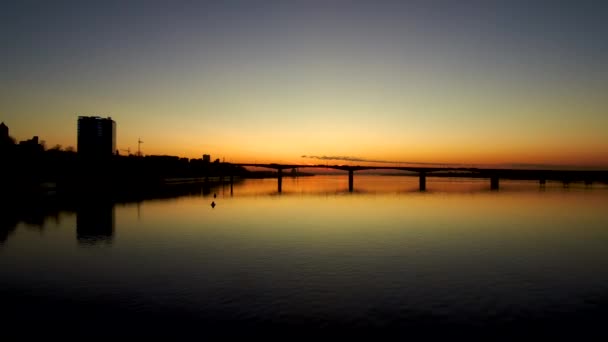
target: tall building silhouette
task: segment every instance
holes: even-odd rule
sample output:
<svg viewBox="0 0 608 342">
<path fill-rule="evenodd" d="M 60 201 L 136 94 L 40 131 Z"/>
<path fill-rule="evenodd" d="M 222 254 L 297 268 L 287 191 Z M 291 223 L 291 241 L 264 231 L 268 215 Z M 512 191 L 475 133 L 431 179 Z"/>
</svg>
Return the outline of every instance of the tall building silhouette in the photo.
<svg viewBox="0 0 608 342">
<path fill-rule="evenodd" d="M 9 129 L 3 122 L 1 123 L 0 124 L 0 138 L 5 139 L 9 137 Z"/>
<path fill-rule="evenodd" d="M 77 147 L 79 155 L 89 158 L 101 158 L 108 157 L 114 154 L 116 150 L 116 123 L 110 118 L 112 117 L 104 118 L 93 116 L 79 116 L 78 121 L 78 132 Z"/>
</svg>

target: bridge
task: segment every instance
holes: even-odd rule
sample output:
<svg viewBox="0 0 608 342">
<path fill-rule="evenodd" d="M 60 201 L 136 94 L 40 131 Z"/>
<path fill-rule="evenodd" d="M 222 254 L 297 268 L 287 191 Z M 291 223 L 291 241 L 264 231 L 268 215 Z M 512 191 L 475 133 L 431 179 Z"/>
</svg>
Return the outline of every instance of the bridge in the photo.
<svg viewBox="0 0 608 342">
<path fill-rule="evenodd" d="M 500 179 L 511 180 L 538 180 L 541 187 L 544 187 L 547 181 L 558 181 L 567 186 L 572 182 L 583 182 L 590 187 L 595 182 L 608 183 L 608 170 L 597 171 L 593 170 L 547 170 L 525 169 L 503 169 L 460 167 L 422 167 L 400 166 L 367 166 L 312 164 L 282 164 L 272 163 L 268 164 L 248 163 L 235 163 L 231 165 L 272 169 L 277 170 L 278 193 L 282 192 L 283 169 L 319 168 L 340 170 L 348 172 L 349 186 L 349 193 L 354 191 L 354 172 L 365 170 L 395 170 L 408 172 L 419 175 L 419 191 L 426 191 L 426 176 L 448 177 L 485 178 L 490 180 L 490 190 L 498 190 Z"/>
</svg>

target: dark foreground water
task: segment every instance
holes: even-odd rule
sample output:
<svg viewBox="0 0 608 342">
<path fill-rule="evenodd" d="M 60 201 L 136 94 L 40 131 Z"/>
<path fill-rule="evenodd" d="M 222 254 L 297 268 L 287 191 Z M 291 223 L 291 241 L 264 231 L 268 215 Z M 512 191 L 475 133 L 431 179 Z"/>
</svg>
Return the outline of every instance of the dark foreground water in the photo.
<svg viewBox="0 0 608 342">
<path fill-rule="evenodd" d="M 501 191 L 491 193 L 488 180 L 427 179 L 427 193 L 417 192 L 417 178 L 368 176 L 355 176 L 355 193 L 347 193 L 347 176 L 319 176 L 284 180 L 282 195 L 276 194 L 276 180 L 248 180 L 238 185 L 215 188 L 210 192 L 169 199 L 117 204 L 92 199 L 76 201 L 71 209 L 50 211 L 40 208 L 28 208 L 33 212 L 16 218 L 4 210 L 0 244 L 0 301 L 3 333 L 14 335 L 40 334 L 78 337 L 187 335 L 200 337 L 268 334 L 286 339 L 310 335 L 343 337 L 394 334 L 419 337 L 456 336 L 494 338 L 537 335 L 554 337 L 583 338 L 608 334 L 608 189 L 604 186 L 548 184 L 543 190 L 535 182 L 501 182 Z"/>
</svg>

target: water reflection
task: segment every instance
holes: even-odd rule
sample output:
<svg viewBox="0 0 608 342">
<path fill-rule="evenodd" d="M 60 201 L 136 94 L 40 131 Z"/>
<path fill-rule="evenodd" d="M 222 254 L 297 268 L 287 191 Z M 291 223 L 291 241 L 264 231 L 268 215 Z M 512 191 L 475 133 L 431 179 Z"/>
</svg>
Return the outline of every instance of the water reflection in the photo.
<svg viewBox="0 0 608 342">
<path fill-rule="evenodd" d="M 13 233 L 16 228 L 18 221 L 15 217 L 7 215 L 1 215 L 0 218 L 0 245 L 4 244 L 9 236 Z"/>
<path fill-rule="evenodd" d="M 125 198 L 93 198 L 89 196 L 82 198 L 39 198 L 17 203 L 6 201 L 0 205 L 3 209 L 0 219 L 0 245 L 4 244 L 15 232 L 21 222 L 30 229 L 43 231 L 50 219 L 60 226 L 60 212 L 77 212 L 76 238 L 82 245 L 89 245 L 101 242 L 111 244 L 115 229 L 114 203 L 137 203 L 137 218 L 141 217 L 141 204 L 151 200 L 171 201 L 181 197 L 213 197 L 213 206 L 210 200 L 205 204 L 211 208 L 221 204 L 224 199 L 241 198 L 308 196 L 316 197 L 347 196 L 401 196 L 414 199 L 435 194 L 482 194 L 491 192 L 488 179 L 472 179 L 427 177 L 427 190 L 421 194 L 419 190 L 418 177 L 392 176 L 357 175 L 355 179 L 355 190 L 351 194 L 348 190 L 348 175 L 334 175 L 307 177 L 284 177 L 282 194 L 277 192 L 277 179 L 251 179 L 239 180 L 234 183 L 205 183 L 172 187 L 159 192 L 142 193 L 138 196 Z M 535 181 L 502 181 L 500 190 L 495 195 L 502 194 L 503 199 L 511 193 L 555 192 L 564 193 L 574 191 L 597 192 L 607 190 L 606 184 L 572 184 L 566 187 L 560 182 L 541 184 Z M 547 195 L 542 201 L 551 201 Z"/>
<path fill-rule="evenodd" d="M 33 197 L 14 199 L 0 197 L 0 246 L 5 245 L 9 238 L 17 232 L 20 225 L 30 230 L 35 230 L 42 233 L 52 221 L 54 225 L 61 226 L 61 213 L 77 213 L 76 235 L 77 241 L 82 245 L 90 245 L 103 242 L 110 245 L 113 239 L 115 227 L 115 219 L 114 206 L 118 203 L 137 203 L 138 218 L 140 214 L 140 206 L 144 201 L 157 200 L 169 201 L 182 197 L 208 197 L 220 191 L 223 195 L 227 186 L 232 192 L 232 184 L 225 183 L 204 182 L 200 183 L 172 185 L 165 188 L 151 190 L 143 189 L 140 193 L 112 194 L 105 193 L 101 195 L 94 193 L 65 194 L 50 196 Z M 236 180 L 235 184 L 241 184 L 243 180 Z"/>
<path fill-rule="evenodd" d="M 239 197 L 247 196 L 306 195 L 328 196 L 349 194 L 348 174 L 307 177 L 284 177 L 282 181 L 282 190 L 280 194 L 277 190 L 277 179 L 248 179 L 241 183 L 234 186 L 234 196 Z M 354 194 L 395 194 L 411 194 L 420 193 L 419 178 L 414 176 L 381 176 L 361 174 L 354 177 Z M 429 194 L 438 193 L 484 193 L 492 191 L 489 179 L 448 178 L 427 176 L 425 193 Z M 501 192 L 560 191 L 583 189 L 607 189 L 606 184 L 594 183 L 592 187 L 583 183 L 574 183 L 565 188 L 562 182 L 547 182 L 541 185 L 538 181 L 522 181 L 502 180 L 499 190 L 494 192 Z"/>
<path fill-rule="evenodd" d="M 114 205 L 110 202 L 102 203 L 94 202 L 88 203 L 80 204 L 77 210 L 77 225 L 76 234 L 78 242 L 83 245 L 93 245 L 99 243 L 111 244 L 113 238 L 115 227 L 115 212 Z"/>
<path fill-rule="evenodd" d="M 51 221 L 58 225 L 62 223 L 60 213 L 63 211 L 72 211 L 71 207 L 67 202 L 61 205 L 48 199 L 34 198 L 27 201 L 9 201 L 5 198 L 0 204 L 0 245 L 3 245 L 16 230 L 20 223 L 29 228 L 41 232 L 45 230 L 46 227 Z"/>
</svg>

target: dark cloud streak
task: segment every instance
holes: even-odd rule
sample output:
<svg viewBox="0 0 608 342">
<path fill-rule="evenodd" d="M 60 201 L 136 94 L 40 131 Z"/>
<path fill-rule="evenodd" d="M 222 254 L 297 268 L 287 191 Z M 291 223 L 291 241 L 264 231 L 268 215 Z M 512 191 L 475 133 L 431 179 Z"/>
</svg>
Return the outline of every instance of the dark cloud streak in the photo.
<svg viewBox="0 0 608 342">
<path fill-rule="evenodd" d="M 447 165 L 444 163 L 428 163 L 420 162 L 398 161 L 382 160 L 362 158 L 358 157 L 348 156 L 330 156 L 322 155 L 324 156 L 308 155 L 301 155 L 302 158 L 322 160 L 343 161 L 354 162 L 379 163 L 388 164 L 407 164 L 436 166 L 440 165 L 443 166 Z"/>
<path fill-rule="evenodd" d="M 376 163 L 396 165 L 414 165 L 434 167 L 477 167 L 488 168 L 511 169 L 537 169 L 560 170 L 588 170 L 603 169 L 598 167 L 583 167 L 572 165 L 546 164 L 522 163 L 512 162 L 514 163 L 486 164 L 469 164 L 447 163 L 436 163 L 420 162 L 385 160 L 370 159 L 350 156 L 328 156 L 324 155 L 320 156 L 314 155 L 302 155 L 301 158 L 313 159 L 327 161 L 338 161 L 355 162 Z"/>
</svg>

